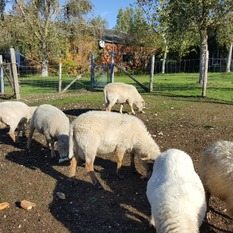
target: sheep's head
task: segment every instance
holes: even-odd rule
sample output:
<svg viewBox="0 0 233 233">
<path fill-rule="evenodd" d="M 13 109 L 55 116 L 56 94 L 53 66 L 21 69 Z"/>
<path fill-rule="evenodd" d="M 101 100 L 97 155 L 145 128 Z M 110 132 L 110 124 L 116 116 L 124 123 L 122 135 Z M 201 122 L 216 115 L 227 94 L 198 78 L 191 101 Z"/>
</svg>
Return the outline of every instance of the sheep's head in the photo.
<svg viewBox="0 0 233 233">
<path fill-rule="evenodd" d="M 145 109 L 145 102 L 142 98 L 142 100 L 134 104 L 137 106 L 139 112 L 144 113 L 143 109 Z"/>
<path fill-rule="evenodd" d="M 64 158 L 68 158 L 69 146 L 69 139 L 68 135 L 60 135 L 58 138 L 57 148 L 61 159 Z"/>
</svg>

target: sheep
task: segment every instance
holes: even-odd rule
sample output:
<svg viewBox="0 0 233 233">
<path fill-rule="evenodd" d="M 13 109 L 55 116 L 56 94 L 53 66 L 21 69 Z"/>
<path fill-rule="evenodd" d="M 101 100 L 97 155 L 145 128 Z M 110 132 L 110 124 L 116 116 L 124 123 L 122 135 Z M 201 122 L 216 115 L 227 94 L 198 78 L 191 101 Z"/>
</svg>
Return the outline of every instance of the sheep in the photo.
<svg viewBox="0 0 233 233">
<path fill-rule="evenodd" d="M 190 233 L 199 232 L 199 228 L 205 216 L 206 208 L 205 192 L 201 181 L 194 169 L 193 163 L 189 155 L 182 151 L 177 149 L 169 149 L 160 154 L 160 156 L 154 161 L 153 172 L 149 180 L 147 186 L 146 194 L 151 207 L 151 223 L 156 229 L 156 233 L 171 233 L 175 232 Z"/>
<path fill-rule="evenodd" d="M 209 206 L 210 195 L 217 197 L 223 201 L 224 201 L 227 209 L 226 213 L 229 217 L 233 218 L 233 142 L 220 140 L 210 144 L 200 155 L 199 168 L 199 172 L 200 176 L 205 188 L 206 192 L 207 205 Z M 211 219 L 209 211 L 207 215 L 207 220 Z"/>
<path fill-rule="evenodd" d="M 135 112 L 133 108 L 134 103 L 138 109 L 138 111 L 144 113 L 143 108 L 145 108 L 145 102 L 137 90 L 133 85 L 122 83 L 118 82 L 120 83 L 110 83 L 106 85 L 105 86 L 103 91 L 104 93 L 106 111 L 111 111 L 112 107 L 117 103 L 121 104 L 120 105 L 120 112 L 122 115 L 123 105 L 124 103 L 128 103 L 131 109 L 131 113 L 130 111 L 129 114 L 134 114 L 135 116 Z"/>
<path fill-rule="evenodd" d="M 145 125 L 141 120 L 134 116 L 112 112 L 100 111 L 90 111 L 80 115 L 70 124 L 69 147 L 69 159 L 72 158 L 70 168 L 70 179 L 75 176 L 77 161 L 80 158 L 85 160 L 85 171 L 89 174 L 93 184 L 99 188 L 102 188 L 94 173 L 94 161 L 97 154 L 106 154 L 113 153 L 116 155 L 117 165 L 116 173 L 119 178 L 122 178 L 121 171 L 123 157 L 126 152 L 131 152 L 131 168 L 135 170 L 134 155 L 139 155 L 145 159 L 144 165 L 147 170 L 146 162 L 148 160 L 155 160 L 160 153 L 160 149 L 147 130 Z M 149 172 L 147 171 L 147 177 Z"/>
<path fill-rule="evenodd" d="M 14 142 L 19 142 L 19 137 L 21 129 L 24 137 L 25 136 L 26 126 L 26 125 L 29 121 L 31 119 L 32 115 L 37 107 L 33 106 L 31 107 L 24 103 L 20 101 L 6 101 L 0 103 L 0 119 L 1 127 L 6 127 L 6 126 L 10 128 L 8 133 L 11 138 Z M 18 130 L 16 136 L 15 138 L 15 131 L 18 127 Z"/>
<path fill-rule="evenodd" d="M 38 107 L 37 109 L 34 113 L 31 119 L 30 126 L 30 131 L 27 143 L 27 149 L 30 150 L 32 137 L 35 129 L 41 133 L 42 134 L 44 134 L 46 139 L 48 148 L 50 148 L 50 144 L 51 146 L 51 158 L 54 158 L 56 155 L 54 151 L 54 142 L 57 141 L 57 147 L 60 157 L 59 163 L 60 162 L 64 161 L 66 157 L 68 160 L 68 153 L 69 145 L 68 147 L 69 139 L 69 119 L 61 110 L 54 106 L 47 104 L 43 104 L 39 106 Z"/>
</svg>

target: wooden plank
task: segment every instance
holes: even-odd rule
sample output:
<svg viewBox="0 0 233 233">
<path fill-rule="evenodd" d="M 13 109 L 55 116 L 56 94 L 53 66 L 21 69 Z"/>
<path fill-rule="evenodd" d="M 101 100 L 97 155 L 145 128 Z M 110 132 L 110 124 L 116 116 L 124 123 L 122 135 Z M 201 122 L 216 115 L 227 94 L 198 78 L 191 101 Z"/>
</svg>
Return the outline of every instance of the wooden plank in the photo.
<svg viewBox="0 0 233 233">
<path fill-rule="evenodd" d="M 14 90 L 17 101 L 18 100 L 20 99 L 20 93 L 19 86 L 18 77 L 16 63 L 15 51 L 14 48 L 10 48 L 11 60 L 12 70 L 13 74 L 14 86 Z"/>
<path fill-rule="evenodd" d="M 142 88 L 147 92 L 149 92 L 149 88 L 144 85 L 140 82 L 132 75 L 126 71 L 122 68 L 115 64 L 114 64 L 116 67 L 128 76 L 133 80 Z"/>
<path fill-rule="evenodd" d="M 82 75 L 86 73 L 91 66 L 90 64 L 87 69 L 81 74 L 77 76 L 74 80 L 72 80 L 70 84 L 65 87 L 62 92 L 63 93 L 68 90 L 73 83 L 78 80 L 82 78 Z"/>
</svg>

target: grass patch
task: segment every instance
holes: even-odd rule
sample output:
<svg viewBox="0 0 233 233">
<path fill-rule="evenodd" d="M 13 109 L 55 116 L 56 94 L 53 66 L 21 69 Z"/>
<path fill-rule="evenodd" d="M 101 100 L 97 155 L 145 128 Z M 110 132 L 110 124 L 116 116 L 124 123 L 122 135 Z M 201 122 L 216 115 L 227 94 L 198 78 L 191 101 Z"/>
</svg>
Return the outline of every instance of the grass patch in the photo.
<svg viewBox="0 0 233 233">
<path fill-rule="evenodd" d="M 153 82 L 154 89 L 152 93 L 147 93 L 132 80 L 132 79 L 125 75 L 115 75 L 115 82 L 123 82 L 135 85 L 145 98 L 152 95 L 161 96 L 165 96 L 195 101 L 202 101 L 232 104 L 233 102 L 232 94 L 233 88 L 233 73 L 209 73 L 207 87 L 206 98 L 202 98 L 202 85 L 198 83 L 199 77 L 198 73 L 192 74 L 182 73 L 180 74 L 154 74 L 154 84 Z M 20 92 L 21 98 L 27 98 L 31 96 L 55 94 L 58 93 L 58 77 L 49 77 L 43 78 L 39 76 L 29 76 L 25 77 L 20 77 Z M 69 89 L 66 93 L 78 93 L 82 90 L 90 90 L 90 75 L 84 75 L 81 79 L 76 81 Z M 149 75 L 135 75 L 134 77 L 143 84 L 149 88 Z M 62 80 L 62 90 L 76 77 L 64 76 Z M 83 98 L 79 96 L 79 100 L 86 100 L 93 97 L 93 95 L 88 96 L 87 92 Z M 5 90 L 10 91 L 9 85 L 5 85 Z M 102 88 L 97 88 L 94 89 L 102 92 Z"/>
</svg>

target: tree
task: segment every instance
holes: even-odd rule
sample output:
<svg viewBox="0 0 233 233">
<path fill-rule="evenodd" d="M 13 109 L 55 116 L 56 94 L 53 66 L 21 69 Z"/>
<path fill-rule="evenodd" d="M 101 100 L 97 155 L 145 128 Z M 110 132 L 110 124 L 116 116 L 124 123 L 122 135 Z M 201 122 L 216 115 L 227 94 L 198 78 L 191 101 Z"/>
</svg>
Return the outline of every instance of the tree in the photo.
<svg viewBox="0 0 233 233">
<path fill-rule="evenodd" d="M 90 26 L 93 28 L 94 36 L 95 37 L 98 39 L 101 39 L 103 37 L 104 31 L 108 26 L 108 21 L 106 19 L 102 19 L 102 18 L 103 17 L 99 16 L 94 18 L 90 21 Z"/>
<path fill-rule="evenodd" d="M 216 39 L 217 37 L 217 42 L 221 45 L 226 47 L 228 49 L 227 64 L 226 68 L 226 72 L 231 72 L 231 64 L 232 56 L 233 38 L 233 16 L 232 12 L 228 14 L 227 14 L 225 18 L 221 21 L 216 30 L 217 34 Z"/>
<path fill-rule="evenodd" d="M 78 23 L 87 25 L 83 15 L 89 12 L 92 6 L 89 0 L 69 0 L 65 2 L 65 5 L 60 5 L 59 0 L 28 0 L 16 0 L 12 10 L 11 15 L 4 15 L 8 18 L 10 17 L 12 24 L 10 23 L 12 27 L 2 21 L 0 27 L 4 28 L 4 31 L 1 31 L 1 37 L 3 33 L 5 38 L 10 37 L 11 39 L 11 45 L 21 49 L 20 50 L 33 52 L 34 56 L 33 58 L 42 61 L 42 76 L 48 76 L 48 61 L 51 60 L 54 55 L 58 58 L 66 49 L 66 39 L 73 35 L 65 29 L 69 28 L 63 25 L 67 24 L 74 25 Z M 0 42 L 4 42 L 2 38 L 0 38 Z M 8 26 L 5 29 L 4 26 Z"/>
<path fill-rule="evenodd" d="M 56 34 L 51 34 L 51 31 L 55 31 L 53 27 L 54 27 L 54 23 L 53 19 L 59 11 L 59 5 L 58 1 L 54 0 L 53 1 L 47 0 L 43 1 L 39 0 L 28 1 L 22 0 L 16 0 L 16 10 L 19 10 L 27 25 L 31 32 L 31 39 L 32 37 L 35 45 L 31 44 L 37 52 L 42 61 L 42 76 L 48 76 L 48 63 L 49 49 L 53 42 L 54 44 L 54 39 L 56 36 Z"/>
<path fill-rule="evenodd" d="M 208 29 L 219 23 L 220 20 L 224 18 L 227 14 L 233 10 L 233 0 L 205 0 L 201 1 L 191 0 L 185 0 L 181 1 L 175 0 L 138 0 L 138 2 L 142 2 L 147 4 L 149 6 L 153 6 L 154 13 L 162 6 L 163 11 L 166 12 L 165 17 L 159 22 L 165 22 L 166 26 L 166 30 L 170 35 L 172 34 L 178 37 L 183 34 L 189 33 L 189 35 L 194 35 L 198 32 L 199 38 L 198 44 L 200 48 L 200 75 L 199 82 L 203 84 L 204 87 L 206 86 L 207 78 L 208 61 L 206 57 L 208 53 Z M 205 96 L 205 92 L 204 88 L 203 88 L 202 96 Z"/>
<path fill-rule="evenodd" d="M 5 0 L 0 0 L 0 16 L 3 17 L 3 15 L 5 8 Z"/>
<path fill-rule="evenodd" d="M 161 37 L 155 32 L 151 26 L 151 25 L 146 19 L 144 16 L 143 12 L 140 8 L 136 8 L 130 7 L 131 8 L 126 8 L 125 10 L 121 8 L 118 12 L 117 19 L 117 23 L 115 27 L 116 30 L 122 31 L 127 33 L 128 35 L 128 43 L 130 44 L 147 47 L 156 47 L 160 46 L 161 42 Z"/>
</svg>

